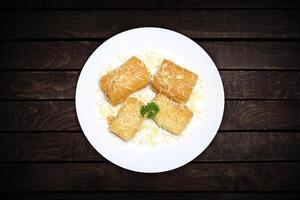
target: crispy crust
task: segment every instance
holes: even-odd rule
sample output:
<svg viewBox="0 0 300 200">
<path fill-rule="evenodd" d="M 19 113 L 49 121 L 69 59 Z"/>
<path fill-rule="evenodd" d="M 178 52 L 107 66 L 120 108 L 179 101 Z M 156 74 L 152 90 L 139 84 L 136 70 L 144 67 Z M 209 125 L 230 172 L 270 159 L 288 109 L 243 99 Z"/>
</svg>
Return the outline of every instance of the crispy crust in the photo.
<svg viewBox="0 0 300 200">
<path fill-rule="evenodd" d="M 154 120 L 158 126 L 174 134 L 179 135 L 181 134 L 183 130 L 184 130 L 191 119 L 193 115 L 192 111 L 186 106 L 184 104 L 175 102 L 164 95 L 162 94 L 157 94 L 155 98 L 153 100 L 158 106 L 160 110 L 154 118 Z"/>
<path fill-rule="evenodd" d="M 143 104 L 143 103 L 135 98 L 130 97 L 126 100 L 124 104 L 120 109 L 118 115 L 115 117 L 109 117 L 108 122 L 110 131 L 112 132 L 121 138 L 125 141 L 127 141 L 133 137 L 138 131 L 143 123 L 144 119 L 140 114 L 140 108 Z"/>
<path fill-rule="evenodd" d="M 118 68 L 107 74 L 102 77 L 100 81 L 100 86 L 102 90 L 107 97 L 109 101 L 112 105 L 116 105 L 124 101 L 129 95 L 138 90 L 144 87 L 149 83 L 150 79 L 150 74 L 145 65 L 141 60 L 136 57 L 132 57 L 123 64 Z"/>
<path fill-rule="evenodd" d="M 163 60 L 163 61 L 159 69 L 153 78 L 151 82 L 152 88 L 158 93 L 162 93 L 177 102 L 187 102 L 197 81 L 198 77 L 196 74 L 183 68 L 171 61 L 167 60 Z"/>
</svg>

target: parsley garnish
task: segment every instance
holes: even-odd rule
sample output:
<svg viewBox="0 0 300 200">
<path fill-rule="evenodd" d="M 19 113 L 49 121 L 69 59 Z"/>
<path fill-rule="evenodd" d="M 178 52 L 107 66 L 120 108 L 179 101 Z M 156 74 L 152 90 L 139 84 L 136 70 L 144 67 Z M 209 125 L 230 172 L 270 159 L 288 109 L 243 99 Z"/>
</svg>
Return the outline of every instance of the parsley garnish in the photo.
<svg viewBox="0 0 300 200">
<path fill-rule="evenodd" d="M 155 116 L 160 110 L 158 106 L 158 105 L 153 102 L 150 102 L 152 103 L 148 103 L 145 107 L 144 104 L 142 107 L 141 105 L 140 111 L 140 115 L 141 113 L 142 117 L 144 117 L 146 113 L 147 118 L 153 119 Z"/>
</svg>

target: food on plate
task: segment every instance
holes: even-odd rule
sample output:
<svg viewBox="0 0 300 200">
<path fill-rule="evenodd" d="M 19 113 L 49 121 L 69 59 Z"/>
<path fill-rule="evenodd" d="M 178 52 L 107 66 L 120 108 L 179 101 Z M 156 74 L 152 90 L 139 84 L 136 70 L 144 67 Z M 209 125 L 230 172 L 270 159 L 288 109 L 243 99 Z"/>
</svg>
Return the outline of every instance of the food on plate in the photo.
<svg viewBox="0 0 300 200">
<path fill-rule="evenodd" d="M 112 105 L 115 105 L 122 102 L 132 93 L 144 87 L 149 83 L 150 79 L 150 74 L 144 63 L 139 59 L 137 57 L 133 56 L 118 68 L 107 74 L 102 77 L 100 81 L 100 86 L 102 90 L 105 94 Z"/>
<path fill-rule="evenodd" d="M 116 117 L 112 117 L 108 118 L 109 130 L 117 135 L 125 141 L 127 141 L 131 138 L 137 133 L 141 126 L 144 120 L 140 113 L 140 109 L 143 104 L 142 102 L 135 98 L 129 97 L 125 102 L 120 109 Z"/>
<path fill-rule="evenodd" d="M 170 60 L 164 59 L 151 82 L 152 87 L 156 94 L 152 101 L 144 105 L 143 102 L 134 97 L 129 97 L 129 95 L 148 85 L 150 81 L 151 76 L 143 61 L 138 58 L 133 56 L 118 68 L 107 74 L 101 77 L 100 84 L 101 88 L 111 105 L 113 106 L 122 102 L 125 101 L 121 106 L 116 116 L 110 116 L 107 118 L 110 131 L 118 136 L 125 141 L 130 140 L 139 130 L 145 118 L 152 119 L 161 128 L 175 135 L 181 135 L 193 116 L 193 112 L 185 104 L 189 99 L 198 79 L 197 75 L 190 71 L 181 67 Z"/>
<path fill-rule="evenodd" d="M 158 126 L 166 130 L 171 133 L 178 135 L 180 135 L 187 125 L 191 119 L 193 115 L 192 111 L 185 105 L 181 103 L 175 102 L 166 96 L 162 94 L 157 94 L 153 100 L 152 100 L 159 108 L 159 112 L 155 115 L 154 120 Z"/>
<path fill-rule="evenodd" d="M 164 59 L 160 67 L 151 82 L 153 89 L 158 93 L 162 93 L 177 102 L 186 102 L 188 101 L 193 89 L 196 84 L 198 77 L 196 74 L 181 67 L 173 62 L 169 60 Z"/>
</svg>

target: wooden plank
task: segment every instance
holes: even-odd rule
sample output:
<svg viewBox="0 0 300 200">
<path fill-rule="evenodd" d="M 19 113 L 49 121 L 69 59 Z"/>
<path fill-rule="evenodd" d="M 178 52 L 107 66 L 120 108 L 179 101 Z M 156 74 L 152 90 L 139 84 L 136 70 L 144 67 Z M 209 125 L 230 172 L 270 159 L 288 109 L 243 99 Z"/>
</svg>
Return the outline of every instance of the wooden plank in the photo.
<svg viewBox="0 0 300 200">
<path fill-rule="evenodd" d="M 8 130 L 9 131 L 15 131 L 44 130 L 42 131 L 51 130 L 80 130 L 76 115 L 75 106 L 75 101 L 29 101 L 23 102 L 19 101 L 17 102 L 0 102 L 0 111 L 1 109 L 0 118 L 2 121 L 0 129 L 2 131 Z"/>
<path fill-rule="evenodd" d="M 80 130 L 76 115 L 74 101 L 2 101 L 0 104 L 0 118 L 2 122 L 0 127 L 0 131 L 45 131 Z M 226 101 L 223 119 L 220 130 L 284 130 L 290 129 L 293 130 L 300 130 L 300 100 L 270 100 L 268 101 Z"/>
<path fill-rule="evenodd" d="M 171 192 L 102 192 L 78 192 L 74 193 L 70 192 L 25 192 L 13 193 L 11 192 L 9 193 L 0 194 L 1 198 L 14 200 L 19 199 L 41 200 L 39 199 L 48 200 L 87 200 L 85 199 L 94 200 L 103 200 L 122 199 L 141 200 L 139 199 L 148 200 L 154 200 L 152 199 L 161 200 L 171 199 L 174 200 L 193 200 L 206 199 L 213 200 L 211 199 L 230 200 L 254 200 L 252 199 L 261 200 L 277 200 L 288 199 L 295 200 L 299 199 L 300 195 L 299 193 L 282 193 L 278 192 L 260 193 L 242 192 L 244 193 L 224 192 L 175 192 L 177 193 Z"/>
<path fill-rule="evenodd" d="M 187 0 L 183 1 L 179 0 L 166 1 L 154 0 L 150 1 L 146 0 L 89 0 L 82 1 L 76 0 L 46 0 L 40 1 L 36 0 L 32 0 L 24 2 L 22 1 L 11 0 L 9 1 L 5 1 L 1 3 L 0 8 L 8 8 L 15 9 L 13 8 L 38 9 L 192 9 L 215 8 L 280 8 L 300 8 L 298 0 L 288 0 L 284 1 L 280 0 L 243 0 L 245 1 L 233 0 L 222 1 L 216 0 L 203 0 L 199 1 L 191 0 Z"/>
<path fill-rule="evenodd" d="M 298 191 L 300 188 L 299 177 L 300 179 L 299 163 L 192 163 L 175 170 L 164 173 L 149 174 L 132 172 L 121 168 L 109 163 L 55 163 L 51 164 L 43 163 L 37 163 L 31 164 L 27 163 L 19 164 L 0 164 L 0 178 L 1 191 L 129 191 L 226 191 Z"/>
<path fill-rule="evenodd" d="M 106 161 L 89 143 L 82 132 L 36 132 L 32 133 L 0 133 L 0 144 L 1 148 L 0 155 L 0 161 L 5 162 L 56 162 L 99 161 Z M 208 148 L 199 156 L 193 162 L 204 162 L 241 161 L 300 161 L 300 137 L 299 133 L 275 132 L 219 132 Z"/>
<path fill-rule="evenodd" d="M 225 110 L 222 123 L 220 129 L 223 130 L 256 130 L 279 129 L 298 129 L 300 124 L 300 100 L 292 100 L 290 101 L 227 101 L 225 105 Z"/>
<path fill-rule="evenodd" d="M 221 71 L 220 73 L 223 81 L 226 97 L 228 99 L 300 99 L 300 72 L 256 71 Z M 57 71 L 55 72 L 2 72 L 0 75 L 0 99 L 7 99 L 5 100 L 14 99 L 74 99 L 77 81 L 80 72 L 75 72 Z"/>
<path fill-rule="evenodd" d="M 0 69 L 9 69 L 7 70 L 23 69 L 81 69 L 88 58 L 92 53 L 102 42 L 90 42 L 86 41 L 80 42 L 73 42 L 69 41 L 65 42 L 49 41 L 27 41 L 23 42 L 20 41 L 16 42 L 0 42 L 0 51 L 1 55 L 0 64 Z M 300 44 L 299 47 L 300 50 Z"/>
<path fill-rule="evenodd" d="M 73 72 L 57 71 L 55 72 L 1 72 L 0 77 L 0 99 L 63 99 L 74 99 L 75 95 L 76 86 L 79 75 L 80 72 Z"/>
<path fill-rule="evenodd" d="M 296 72 L 286 72 L 264 71 L 222 71 L 220 72 L 224 86 L 226 98 L 235 99 L 273 99 L 280 98 L 284 99 L 295 98 L 300 98 L 300 73 Z"/>
<path fill-rule="evenodd" d="M 295 56 L 300 54 L 300 43 L 296 42 L 198 42 L 211 57 L 219 69 L 268 69 L 291 70 L 298 70 L 300 67 L 300 62 L 298 58 L 296 62 Z"/>
<path fill-rule="evenodd" d="M 97 11 L 93 10 L 77 11 L 61 11 L 4 11 L 0 13 L 0 22 L 2 26 L 2 30 L 0 33 L 0 38 L 11 39 L 22 39 L 26 38 L 35 39 L 58 38 L 106 38 L 125 30 L 138 27 L 154 26 L 168 28 L 182 33 L 193 38 L 299 38 L 300 34 L 300 16 L 297 10 L 197 10 L 185 10 L 179 12 L 175 10 L 113 10 Z"/>
<path fill-rule="evenodd" d="M 0 42 L 0 53 L 1 57 L 0 62 L 0 69 L 5 70 L 28 69 L 81 69 L 88 58 L 97 47 L 102 44 L 102 41 L 69 41 L 65 42 L 55 41 L 31 41 L 3 42 Z M 216 65 L 220 69 L 259 69 L 300 70 L 300 61 L 297 56 L 300 54 L 300 42 L 257 42 L 253 41 L 237 42 L 209 42 L 197 41 L 198 44 L 203 47 L 212 58 Z"/>
</svg>

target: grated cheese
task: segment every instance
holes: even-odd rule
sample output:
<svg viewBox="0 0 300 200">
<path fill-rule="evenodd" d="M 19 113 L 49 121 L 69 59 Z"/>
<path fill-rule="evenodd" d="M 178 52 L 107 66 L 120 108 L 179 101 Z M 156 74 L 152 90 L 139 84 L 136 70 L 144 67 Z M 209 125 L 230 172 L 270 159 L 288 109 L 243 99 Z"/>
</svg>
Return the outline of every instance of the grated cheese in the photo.
<svg viewBox="0 0 300 200">
<path fill-rule="evenodd" d="M 158 148 L 162 148 L 167 147 L 174 144 L 179 141 L 179 138 L 186 137 L 185 130 L 180 137 L 169 133 L 164 130 L 160 128 L 151 120 L 145 120 L 140 128 L 139 132 L 127 143 L 130 145 L 136 147 L 140 147 L 148 149 Z M 186 104 L 194 113 L 194 118 L 198 118 L 202 116 L 205 110 L 205 86 L 199 76 L 197 83 L 194 88 L 189 100 Z M 160 65 L 162 61 L 166 56 L 153 51 L 147 51 L 149 50 L 143 52 L 138 55 L 152 74 L 156 72 Z M 116 116 L 121 106 L 122 105 L 113 106 L 109 104 L 100 90 L 96 92 L 99 97 L 100 95 L 99 101 L 97 98 L 97 107 L 99 108 L 99 112 L 100 120 L 105 120 L 106 122 L 108 116 Z M 149 102 L 153 99 L 156 94 L 150 89 L 152 88 L 148 86 L 144 89 L 139 91 L 132 94 L 131 96 L 136 98 L 144 102 Z M 110 65 L 103 70 L 99 75 L 99 77 L 112 71 L 116 69 Z M 119 61 L 123 62 L 131 56 L 123 56 L 117 55 Z M 133 79 L 138 80 L 142 78 L 142 75 L 134 74 Z M 133 125 L 128 122 L 133 120 L 124 120 L 124 126 L 129 126 Z M 183 78 L 182 75 L 177 75 L 176 78 L 179 82 Z M 164 76 L 167 76 L 169 80 L 173 76 L 167 72 Z M 121 81 L 121 80 L 129 77 L 121 77 L 114 80 L 116 81 Z M 187 85 L 191 84 L 194 80 L 190 80 L 189 82 L 183 83 Z M 168 79 L 164 84 L 169 84 Z M 182 95 L 184 95 L 184 91 L 182 91 Z M 131 89 L 129 87 L 125 89 Z M 114 136 L 113 134 L 110 135 Z"/>
</svg>

